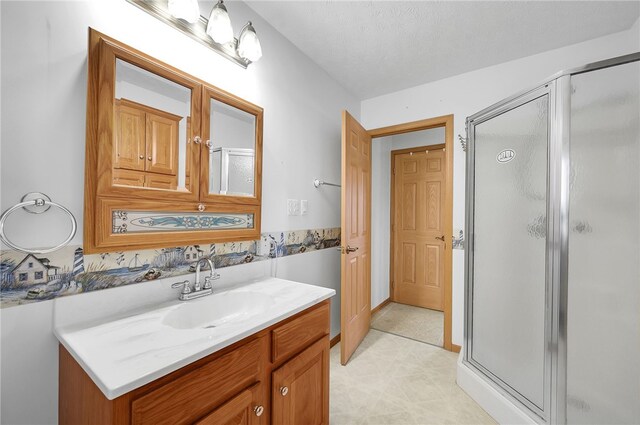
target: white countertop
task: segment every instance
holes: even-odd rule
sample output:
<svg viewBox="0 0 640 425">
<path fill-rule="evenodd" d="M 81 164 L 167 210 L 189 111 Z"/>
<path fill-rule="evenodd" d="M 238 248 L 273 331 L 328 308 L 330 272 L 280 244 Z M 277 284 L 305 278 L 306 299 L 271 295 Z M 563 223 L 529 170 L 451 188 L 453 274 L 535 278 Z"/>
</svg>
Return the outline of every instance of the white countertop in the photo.
<svg viewBox="0 0 640 425">
<path fill-rule="evenodd" d="M 129 316 L 103 320 L 98 323 L 54 328 L 54 334 L 109 400 L 114 399 L 270 326 L 335 295 L 335 290 L 276 278 L 268 278 L 231 287 L 214 290 L 214 294 L 198 299 L 184 302 L 178 300 L 138 311 Z M 222 322 L 211 328 L 197 327 L 186 329 L 177 329 L 163 323 L 168 315 L 186 304 L 198 308 L 206 307 L 205 303 L 215 297 L 234 295 L 238 300 L 246 292 L 270 296 L 268 305 L 263 305 L 259 313 L 243 318 Z"/>
</svg>

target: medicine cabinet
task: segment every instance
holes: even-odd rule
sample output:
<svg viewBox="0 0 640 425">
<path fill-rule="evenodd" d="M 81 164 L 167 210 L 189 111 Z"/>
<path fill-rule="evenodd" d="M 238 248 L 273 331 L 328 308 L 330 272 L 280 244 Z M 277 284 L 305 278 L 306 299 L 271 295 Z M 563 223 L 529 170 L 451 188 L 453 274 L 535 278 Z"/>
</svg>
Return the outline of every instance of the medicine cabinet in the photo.
<svg viewBox="0 0 640 425">
<path fill-rule="evenodd" d="M 119 42 L 90 28 L 89 34 L 85 200 L 84 246 L 86 253 L 258 239 L 260 234 L 263 109 Z"/>
</svg>

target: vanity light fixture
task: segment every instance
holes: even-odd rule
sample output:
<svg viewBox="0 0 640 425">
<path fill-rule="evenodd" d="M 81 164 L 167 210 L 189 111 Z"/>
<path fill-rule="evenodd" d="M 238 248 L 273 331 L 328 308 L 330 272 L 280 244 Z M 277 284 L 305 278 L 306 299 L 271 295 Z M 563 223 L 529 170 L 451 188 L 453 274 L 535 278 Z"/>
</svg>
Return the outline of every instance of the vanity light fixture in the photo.
<svg viewBox="0 0 640 425">
<path fill-rule="evenodd" d="M 261 58 L 262 54 L 261 44 L 250 20 L 243 28 L 240 34 L 239 38 L 237 51 L 240 56 L 253 62 L 257 61 Z"/>
<path fill-rule="evenodd" d="M 238 39 L 234 39 L 230 18 L 223 0 L 219 0 L 214 6 L 208 20 L 199 14 L 198 0 L 125 0 L 134 5 L 220 54 L 243 68 L 247 68 L 249 64 L 260 59 L 262 55 L 262 49 L 254 27 L 249 21 L 243 28 Z"/>
<path fill-rule="evenodd" d="M 206 32 L 216 43 L 225 44 L 234 40 L 232 25 L 226 7 L 223 2 L 223 0 L 219 0 L 212 10 L 207 25 Z"/>
<path fill-rule="evenodd" d="M 168 0 L 168 10 L 170 14 L 174 17 L 178 19 L 182 19 L 192 24 L 198 21 L 200 17 L 200 12 L 199 5 L 197 0 Z"/>
</svg>

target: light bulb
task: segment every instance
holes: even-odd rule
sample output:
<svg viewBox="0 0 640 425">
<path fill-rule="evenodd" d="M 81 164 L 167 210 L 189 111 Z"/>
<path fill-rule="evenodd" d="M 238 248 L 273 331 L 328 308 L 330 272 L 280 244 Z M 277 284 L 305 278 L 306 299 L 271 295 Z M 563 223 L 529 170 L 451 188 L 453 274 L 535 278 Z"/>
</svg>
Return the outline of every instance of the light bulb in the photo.
<svg viewBox="0 0 640 425">
<path fill-rule="evenodd" d="M 176 18 L 185 20 L 190 23 L 193 23 L 197 22 L 200 16 L 200 12 L 197 0 L 168 0 L 168 10 L 170 14 Z"/>
<path fill-rule="evenodd" d="M 254 28 L 253 27 L 251 22 L 249 21 L 242 30 L 239 38 L 237 52 L 241 57 L 254 63 L 262 57 L 262 51 L 260 43 Z"/>
<path fill-rule="evenodd" d="M 223 44 L 233 41 L 233 31 L 230 19 L 226 8 L 222 0 L 219 0 L 212 10 L 207 25 L 206 32 L 216 43 Z"/>
</svg>

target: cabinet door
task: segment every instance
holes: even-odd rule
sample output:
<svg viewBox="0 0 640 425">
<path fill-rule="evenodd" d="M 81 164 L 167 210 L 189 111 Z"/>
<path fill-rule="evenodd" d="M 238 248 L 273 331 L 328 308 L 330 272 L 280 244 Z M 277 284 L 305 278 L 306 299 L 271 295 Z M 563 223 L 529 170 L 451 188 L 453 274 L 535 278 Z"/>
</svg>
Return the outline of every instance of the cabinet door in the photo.
<svg viewBox="0 0 640 425">
<path fill-rule="evenodd" d="M 150 172 L 167 174 L 172 175 L 177 175 L 178 171 L 178 151 L 179 123 L 173 118 L 147 112 L 146 117 L 146 136 L 147 162 L 146 171 Z"/>
<path fill-rule="evenodd" d="M 122 104 L 118 100 L 116 103 L 116 132 L 114 152 L 114 168 L 145 171 L 145 113 L 139 109 Z"/>
<path fill-rule="evenodd" d="M 317 425 L 329 423 L 329 339 L 325 337 L 315 343 L 274 372 L 272 378 L 272 423 L 286 425 Z"/>
<path fill-rule="evenodd" d="M 244 391 L 200 420 L 195 423 L 195 425 L 258 425 L 262 423 L 261 419 L 267 416 L 263 416 L 265 408 L 260 401 L 261 389 L 261 384 L 257 384 L 252 387 Z"/>
</svg>

